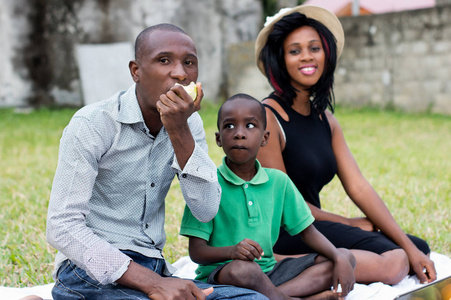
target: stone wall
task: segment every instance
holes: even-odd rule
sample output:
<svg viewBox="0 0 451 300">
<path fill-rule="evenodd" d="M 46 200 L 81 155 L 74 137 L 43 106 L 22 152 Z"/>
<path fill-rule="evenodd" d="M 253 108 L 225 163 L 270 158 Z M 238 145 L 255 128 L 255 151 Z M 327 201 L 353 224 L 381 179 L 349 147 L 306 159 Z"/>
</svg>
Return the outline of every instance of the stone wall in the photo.
<svg viewBox="0 0 451 300">
<path fill-rule="evenodd" d="M 338 63 L 335 75 L 335 94 L 337 103 L 358 106 L 365 105 L 394 108 L 406 111 L 420 112 L 429 111 L 451 115 L 451 5 L 442 5 L 434 8 L 377 15 L 341 18 L 345 32 L 346 40 L 343 54 Z M 229 61 L 229 93 L 247 92 L 262 100 L 271 90 L 266 80 L 259 72 L 255 65 L 253 52 L 254 46 L 251 42 L 232 46 L 228 53 Z"/>
<path fill-rule="evenodd" d="M 261 0 L 167 0 L 163 1 L 157 0 L 5 0 L 0 3 L 0 85 L 0 106 L 15 106 L 61 104 L 82 105 L 82 100 L 79 73 L 74 53 L 77 44 L 93 44 L 127 42 L 133 44 L 136 36 L 143 28 L 162 22 L 169 22 L 180 26 L 194 39 L 197 45 L 200 62 L 200 70 L 199 79 L 203 84 L 206 97 L 214 100 L 224 96 L 226 90 L 224 50 L 231 44 L 255 39 L 261 26 L 262 12 Z"/>
<path fill-rule="evenodd" d="M 437 6 L 447 4 L 451 4 L 451 0 L 436 0 L 436 4 Z"/>
<path fill-rule="evenodd" d="M 270 93 L 271 89 L 256 67 L 253 49 L 255 39 L 262 25 L 262 9 L 260 0 L 92 0 L 5 0 L 0 3 L 0 66 L 0 106 L 16 106 L 58 104 L 82 105 L 80 76 L 74 53 L 77 44 L 96 44 L 126 42 L 132 44 L 137 34 L 145 27 L 162 22 L 169 22 L 181 26 L 193 37 L 197 44 L 200 63 L 199 81 L 203 83 L 206 99 L 217 101 L 237 92 L 246 92 L 260 99 Z M 336 74 L 335 94 L 337 103 L 391 107 L 409 111 L 429 111 L 451 114 L 451 5 L 442 0 L 436 8 L 379 15 L 342 18 L 346 39 L 345 49 L 338 63 Z"/>
<path fill-rule="evenodd" d="M 447 5 L 428 9 L 342 19 L 346 40 L 345 48 L 336 72 L 335 93 L 337 102 L 358 105 L 368 105 L 397 108 L 408 111 L 426 111 L 451 113 L 451 6 Z"/>
</svg>

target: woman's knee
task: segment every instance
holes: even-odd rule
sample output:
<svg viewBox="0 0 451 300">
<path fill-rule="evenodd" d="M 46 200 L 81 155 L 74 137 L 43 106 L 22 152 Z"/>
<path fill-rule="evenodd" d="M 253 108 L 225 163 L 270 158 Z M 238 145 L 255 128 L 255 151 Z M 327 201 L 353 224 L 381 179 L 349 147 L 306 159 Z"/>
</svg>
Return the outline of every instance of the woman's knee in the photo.
<svg viewBox="0 0 451 300">
<path fill-rule="evenodd" d="M 394 250 L 388 251 L 381 254 L 384 262 L 382 266 L 381 265 L 382 271 L 382 280 L 380 280 L 386 284 L 392 285 L 399 283 L 402 279 L 408 275 L 409 267 L 409 262 L 408 257 L 404 250 L 400 249 L 396 249 Z"/>
<path fill-rule="evenodd" d="M 337 250 L 343 254 L 349 261 L 353 268 L 355 269 L 356 263 L 356 259 L 355 257 L 349 249 L 343 248 L 338 248 Z"/>
</svg>

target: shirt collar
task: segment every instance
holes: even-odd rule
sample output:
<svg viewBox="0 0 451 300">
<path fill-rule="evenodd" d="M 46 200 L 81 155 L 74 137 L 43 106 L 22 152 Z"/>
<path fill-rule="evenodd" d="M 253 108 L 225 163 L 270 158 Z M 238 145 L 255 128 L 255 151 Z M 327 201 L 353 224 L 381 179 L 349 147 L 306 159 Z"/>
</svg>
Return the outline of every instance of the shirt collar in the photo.
<svg viewBox="0 0 451 300">
<path fill-rule="evenodd" d="M 143 115 L 136 96 L 136 84 L 133 84 L 128 90 L 122 93 L 119 97 L 119 106 L 118 110 L 117 121 L 125 124 L 144 123 Z"/>
<path fill-rule="evenodd" d="M 222 161 L 222 165 L 218 167 L 218 170 L 225 180 L 232 184 L 237 185 L 242 185 L 246 183 L 247 182 L 243 180 L 230 170 L 226 163 L 226 157 L 225 155 Z M 258 160 L 255 160 L 255 164 L 257 171 L 255 175 L 248 183 L 255 185 L 262 184 L 268 181 L 269 179 L 267 174 L 261 166 L 261 165 Z"/>
</svg>

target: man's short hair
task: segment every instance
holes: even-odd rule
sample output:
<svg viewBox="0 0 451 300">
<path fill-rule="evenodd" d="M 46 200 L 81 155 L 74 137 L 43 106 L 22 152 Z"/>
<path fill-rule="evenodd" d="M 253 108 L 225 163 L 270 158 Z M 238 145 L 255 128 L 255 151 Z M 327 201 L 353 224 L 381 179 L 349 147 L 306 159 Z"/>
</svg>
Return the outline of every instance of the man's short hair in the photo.
<svg viewBox="0 0 451 300">
<path fill-rule="evenodd" d="M 166 23 L 162 23 L 160 24 L 154 25 L 147 28 L 142 31 L 141 32 L 137 37 L 135 41 L 135 60 L 139 61 L 139 59 L 145 55 L 146 47 L 145 48 L 146 41 L 149 35 L 153 32 L 157 31 L 178 32 L 187 35 L 187 34 L 184 30 L 177 26 L 172 24 Z"/>
</svg>

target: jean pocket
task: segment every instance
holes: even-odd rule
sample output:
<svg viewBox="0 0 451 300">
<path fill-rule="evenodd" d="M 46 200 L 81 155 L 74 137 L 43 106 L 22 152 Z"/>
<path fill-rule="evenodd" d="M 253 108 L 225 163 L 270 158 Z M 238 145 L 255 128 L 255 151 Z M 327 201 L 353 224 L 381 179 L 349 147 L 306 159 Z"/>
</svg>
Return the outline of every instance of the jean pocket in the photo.
<svg viewBox="0 0 451 300">
<path fill-rule="evenodd" d="M 85 284 L 90 286 L 93 288 L 100 288 L 101 284 L 96 280 L 90 277 L 86 272 L 86 271 L 78 267 L 71 261 L 69 261 L 69 265 L 66 270 L 65 274 L 69 275 L 70 281 L 75 282 L 73 283 L 78 282 L 78 284 Z"/>
</svg>

